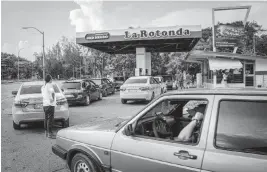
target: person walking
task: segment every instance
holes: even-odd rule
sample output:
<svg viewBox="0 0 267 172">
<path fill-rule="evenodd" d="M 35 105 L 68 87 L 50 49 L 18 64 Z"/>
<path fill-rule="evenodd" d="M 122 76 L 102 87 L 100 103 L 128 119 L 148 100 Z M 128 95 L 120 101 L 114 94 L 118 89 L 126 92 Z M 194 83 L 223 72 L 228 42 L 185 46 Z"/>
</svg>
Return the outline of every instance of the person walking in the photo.
<svg viewBox="0 0 267 172">
<path fill-rule="evenodd" d="M 56 98 L 54 89 L 52 83 L 52 76 L 50 75 L 46 75 L 45 80 L 45 84 L 42 88 L 43 103 L 43 107 L 45 115 L 45 117 L 44 124 L 46 133 L 46 137 L 50 138 L 55 139 L 55 136 L 52 131 L 53 125 L 55 108 L 56 104 Z"/>
</svg>

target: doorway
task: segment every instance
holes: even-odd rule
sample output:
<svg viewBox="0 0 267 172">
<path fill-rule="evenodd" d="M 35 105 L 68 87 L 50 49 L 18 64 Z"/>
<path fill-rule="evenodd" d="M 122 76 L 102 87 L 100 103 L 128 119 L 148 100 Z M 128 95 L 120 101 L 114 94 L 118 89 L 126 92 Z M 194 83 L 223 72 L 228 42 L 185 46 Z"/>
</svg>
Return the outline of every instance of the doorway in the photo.
<svg viewBox="0 0 267 172">
<path fill-rule="evenodd" d="M 254 86 L 255 76 L 255 63 L 245 63 L 245 71 L 244 69 L 245 77 L 245 86 L 248 87 L 252 87 Z"/>
</svg>

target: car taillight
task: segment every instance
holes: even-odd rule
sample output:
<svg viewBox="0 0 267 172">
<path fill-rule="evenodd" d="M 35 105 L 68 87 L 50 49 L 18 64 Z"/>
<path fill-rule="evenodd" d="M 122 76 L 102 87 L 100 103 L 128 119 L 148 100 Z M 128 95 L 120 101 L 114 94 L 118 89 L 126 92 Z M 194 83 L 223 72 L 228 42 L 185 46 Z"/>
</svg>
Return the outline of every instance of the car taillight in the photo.
<svg viewBox="0 0 267 172">
<path fill-rule="evenodd" d="M 15 107 L 20 107 L 21 108 L 26 107 L 29 103 L 30 102 L 22 101 L 15 101 L 14 104 Z"/>
<path fill-rule="evenodd" d="M 143 87 L 139 88 L 141 91 L 145 91 L 150 90 L 150 87 Z"/>
<path fill-rule="evenodd" d="M 65 98 L 57 100 L 57 105 L 63 105 L 67 103 L 67 100 Z"/>
</svg>

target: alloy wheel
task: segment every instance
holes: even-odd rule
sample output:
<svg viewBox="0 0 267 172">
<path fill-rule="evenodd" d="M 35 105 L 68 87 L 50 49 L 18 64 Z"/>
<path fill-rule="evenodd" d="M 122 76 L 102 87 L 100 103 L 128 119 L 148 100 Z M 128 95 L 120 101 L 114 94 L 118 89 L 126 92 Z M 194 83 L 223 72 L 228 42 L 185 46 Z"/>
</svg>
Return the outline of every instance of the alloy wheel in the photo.
<svg viewBox="0 0 267 172">
<path fill-rule="evenodd" d="M 77 162 L 75 166 L 75 172 L 91 172 L 91 170 L 90 169 L 84 161 L 81 160 Z"/>
</svg>

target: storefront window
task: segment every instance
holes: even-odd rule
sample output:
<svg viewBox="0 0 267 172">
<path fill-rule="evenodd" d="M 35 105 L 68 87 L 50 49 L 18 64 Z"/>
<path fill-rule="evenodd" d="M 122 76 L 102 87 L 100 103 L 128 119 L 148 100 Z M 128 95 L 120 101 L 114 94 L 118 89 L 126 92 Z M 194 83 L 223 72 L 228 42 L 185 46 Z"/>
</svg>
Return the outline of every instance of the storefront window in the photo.
<svg viewBox="0 0 267 172">
<path fill-rule="evenodd" d="M 237 69 L 223 70 L 217 71 L 217 84 L 220 84 L 222 81 L 223 77 L 223 73 L 226 73 L 227 75 L 227 83 L 243 83 L 243 76 L 244 78 L 243 72 L 243 68 L 239 69 Z"/>
</svg>

